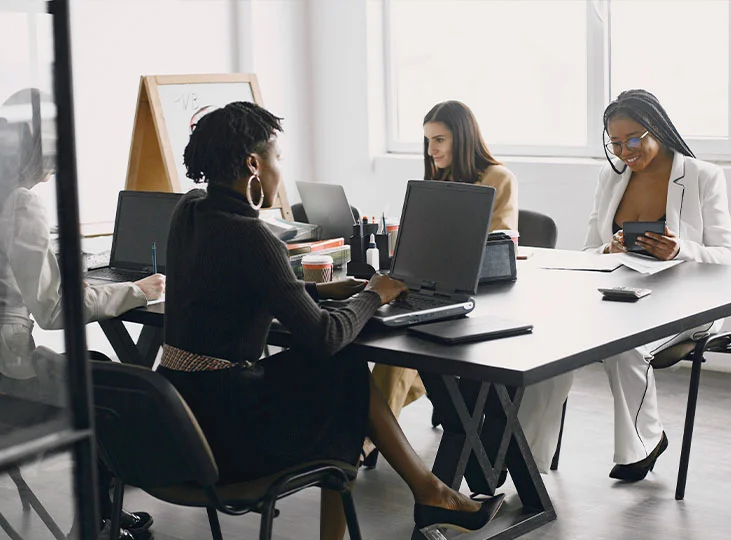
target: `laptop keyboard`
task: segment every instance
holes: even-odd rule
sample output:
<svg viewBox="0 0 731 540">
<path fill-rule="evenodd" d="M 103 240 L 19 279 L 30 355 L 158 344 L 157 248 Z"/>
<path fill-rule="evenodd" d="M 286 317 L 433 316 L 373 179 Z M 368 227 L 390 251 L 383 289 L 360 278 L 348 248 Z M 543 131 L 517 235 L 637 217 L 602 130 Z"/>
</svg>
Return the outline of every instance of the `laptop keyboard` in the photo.
<svg viewBox="0 0 731 540">
<path fill-rule="evenodd" d="M 143 272 L 110 268 L 102 268 L 91 271 L 88 275 L 90 277 L 120 282 L 127 281 L 137 281 L 151 274 Z"/>
<path fill-rule="evenodd" d="M 454 304 L 455 302 L 451 300 L 444 299 L 436 297 L 411 295 L 401 299 L 397 299 L 391 303 L 392 306 L 411 311 L 416 311 L 430 309 Z"/>
</svg>

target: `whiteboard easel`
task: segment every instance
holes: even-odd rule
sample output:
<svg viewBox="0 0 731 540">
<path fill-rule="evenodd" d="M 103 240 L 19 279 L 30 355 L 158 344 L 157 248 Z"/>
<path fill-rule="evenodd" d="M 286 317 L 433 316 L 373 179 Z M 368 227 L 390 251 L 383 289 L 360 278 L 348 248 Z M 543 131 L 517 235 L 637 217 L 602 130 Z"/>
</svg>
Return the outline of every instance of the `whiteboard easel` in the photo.
<svg viewBox="0 0 731 540">
<path fill-rule="evenodd" d="M 262 100 L 256 76 L 252 74 L 207 74 L 195 75 L 141 76 L 130 153 L 129 163 L 125 189 L 145 191 L 182 192 L 201 186 L 186 178 L 183 162 L 183 152 L 189 138 L 193 118 L 200 109 L 207 106 L 220 107 L 234 101 L 250 101 L 262 106 Z M 280 210 L 282 217 L 292 222 L 293 218 L 283 182 L 272 207 Z"/>
</svg>

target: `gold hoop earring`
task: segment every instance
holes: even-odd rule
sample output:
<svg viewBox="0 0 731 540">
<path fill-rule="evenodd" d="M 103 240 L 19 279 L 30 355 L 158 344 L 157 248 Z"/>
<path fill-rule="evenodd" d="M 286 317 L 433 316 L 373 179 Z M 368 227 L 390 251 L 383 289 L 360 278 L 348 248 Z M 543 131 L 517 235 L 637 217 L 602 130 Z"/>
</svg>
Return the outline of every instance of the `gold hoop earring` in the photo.
<svg viewBox="0 0 731 540">
<path fill-rule="evenodd" d="M 249 178 L 247 182 L 246 191 L 246 197 L 251 207 L 257 210 L 261 208 L 264 201 L 263 187 L 260 179 L 257 173 L 253 173 Z M 255 180 L 259 185 L 260 196 L 258 202 L 255 203 L 252 196 L 251 189 L 252 180 Z"/>
</svg>

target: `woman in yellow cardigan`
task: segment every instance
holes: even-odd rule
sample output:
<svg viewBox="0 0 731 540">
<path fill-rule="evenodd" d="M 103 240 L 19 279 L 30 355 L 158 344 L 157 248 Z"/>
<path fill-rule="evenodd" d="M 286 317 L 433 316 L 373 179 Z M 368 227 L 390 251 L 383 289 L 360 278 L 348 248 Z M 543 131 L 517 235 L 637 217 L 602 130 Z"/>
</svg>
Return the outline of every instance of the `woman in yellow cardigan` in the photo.
<svg viewBox="0 0 731 540">
<path fill-rule="evenodd" d="M 424 118 L 424 179 L 471 183 L 494 187 L 496 192 L 489 231 L 508 229 L 517 230 L 518 225 L 517 180 L 514 174 L 491 155 L 482 137 L 475 116 L 467 106 L 457 101 L 447 101 L 435 105 Z M 402 408 L 424 395 L 426 391 L 417 371 L 405 368 L 378 364 L 373 369 L 373 378 L 397 419 Z M 365 465 L 370 466 L 375 464 L 375 454 L 368 458 L 375 447 L 367 440 L 364 447 Z"/>
</svg>

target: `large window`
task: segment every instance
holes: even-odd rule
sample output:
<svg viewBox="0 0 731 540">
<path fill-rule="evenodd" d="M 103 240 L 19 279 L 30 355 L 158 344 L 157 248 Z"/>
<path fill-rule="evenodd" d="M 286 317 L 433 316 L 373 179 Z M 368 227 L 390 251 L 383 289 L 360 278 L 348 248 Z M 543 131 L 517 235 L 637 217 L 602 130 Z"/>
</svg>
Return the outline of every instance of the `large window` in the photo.
<svg viewBox="0 0 731 540">
<path fill-rule="evenodd" d="M 386 47 L 388 122 L 388 149 L 393 152 L 420 152 L 423 116 L 436 103 L 450 99 L 462 100 L 475 112 L 489 146 L 499 155 L 548 155 L 583 156 L 602 155 L 602 113 L 609 101 L 626 88 L 646 88 L 658 96 L 683 136 L 700 155 L 731 157 L 729 122 L 729 2 L 725 0 L 585 0 L 386 0 Z"/>
</svg>

